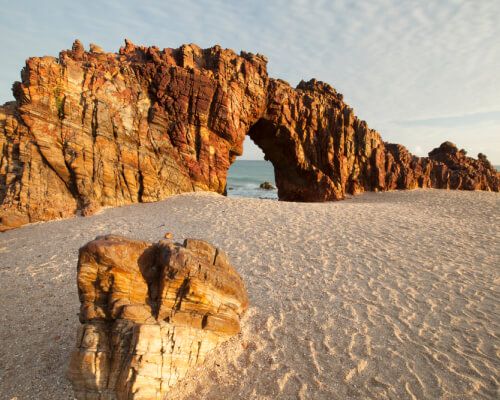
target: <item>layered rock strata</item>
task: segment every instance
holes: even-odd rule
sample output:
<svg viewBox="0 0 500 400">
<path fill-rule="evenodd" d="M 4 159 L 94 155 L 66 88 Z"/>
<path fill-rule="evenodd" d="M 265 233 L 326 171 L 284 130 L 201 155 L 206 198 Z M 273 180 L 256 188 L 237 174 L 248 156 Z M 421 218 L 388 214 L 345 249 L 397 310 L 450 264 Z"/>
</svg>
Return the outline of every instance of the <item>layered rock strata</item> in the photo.
<svg viewBox="0 0 500 400">
<path fill-rule="evenodd" d="M 79 317 L 82 324 L 78 331 L 76 347 L 72 355 L 68 372 L 77 399 L 108 400 L 163 399 L 169 388 L 185 375 L 191 366 L 203 362 L 207 353 L 221 343 L 240 331 L 240 317 L 248 305 L 247 294 L 243 283 L 224 252 L 201 240 L 187 239 L 182 246 L 166 239 L 154 244 L 115 236 L 105 236 L 92 241 L 80 249 L 78 265 L 78 289 L 81 305 Z"/>
<path fill-rule="evenodd" d="M 429 153 L 429 157 L 415 157 L 403 146 L 384 142 L 379 134 L 367 126 L 366 122 L 358 119 L 351 108 L 343 102 L 343 96 L 326 83 L 316 81 L 302 82 L 294 89 L 282 81 L 270 79 L 268 89 L 268 104 L 262 117 L 250 128 L 249 135 L 263 150 L 267 159 L 273 163 L 279 199 L 293 201 L 311 201 L 342 200 L 346 193 L 355 194 L 367 191 L 383 191 L 396 189 L 433 188 L 500 191 L 500 174 L 493 168 L 484 155 L 478 155 L 478 160 L 465 156 L 465 150 L 459 150 L 449 141 Z"/>
<path fill-rule="evenodd" d="M 304 82 L 293 88 L 285 82 L 267 77 L 266 57 L 243 52 L 239 55 L 218 46 L 203 50 L 192 44 L 177 49 L 135 46 L 128 40 L 118 53 L 106 53 L 93 44 L 87 52 L 77 40 L 71 50 L 61 52 L 59 57 L 37 57 L 28 59 L 20 80 L 14 84 L 13 90 L 16 101 L 0 106 L 0 231 L 29 222 L 93 213 L 101 207 L 160 200 L 177 193 L 200 190 L 225 193 L 227 169 L 241 152 L 245 135 L 249 135 L 274 165 L 279 199 L 294 201 L 322 201 L 343 199 L 346 193 L 424 187 L 499 191 L 499 176 L 483 156 L 476 161 L 448 145 L 425 158 L 414 157 L 402 146 L 384 143 L 379 134 L 356 117 L 351 109 L 331 86 L 315 80 Z"/>
</svg>

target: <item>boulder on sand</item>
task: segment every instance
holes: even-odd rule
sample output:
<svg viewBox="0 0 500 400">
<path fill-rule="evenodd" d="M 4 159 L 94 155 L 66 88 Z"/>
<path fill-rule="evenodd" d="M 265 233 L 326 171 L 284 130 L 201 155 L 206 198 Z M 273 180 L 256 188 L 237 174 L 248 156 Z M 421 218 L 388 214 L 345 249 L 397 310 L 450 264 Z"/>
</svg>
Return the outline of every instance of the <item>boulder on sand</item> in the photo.
<svg viewBox="0 0 500 400">
<path fill-rule="evenodd" d="M 248 306 L 247 293 L 242 280 L 223 251 L 202 240 L 186 239 L 182 245 L 169 240 L 162 240 L 153 244 L 112 235 L 97 238 L 80 249 L 77 280 L 81 305 L 79 317 L 82 324 L 78 329 L 76 347 L 72 354 L 68 372 L 76 399 L 162 399 L 172 385 L 185 376 L 191 367 L 202 362 L 208 352 L 240 331 L 240 317 Z"/>
</svg>

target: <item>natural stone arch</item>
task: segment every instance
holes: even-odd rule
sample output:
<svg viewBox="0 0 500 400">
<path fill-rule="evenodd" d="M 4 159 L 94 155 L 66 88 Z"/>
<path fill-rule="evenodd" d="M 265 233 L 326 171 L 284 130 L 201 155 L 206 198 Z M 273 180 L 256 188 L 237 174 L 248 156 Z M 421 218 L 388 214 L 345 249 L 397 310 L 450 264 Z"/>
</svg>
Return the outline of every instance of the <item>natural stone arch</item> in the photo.
<svg viewBox="0 0 500 400">
<path fill-rule="evenodd" d="M 383 148 L 384 144 L 378 133 L 368 128 L 365 122 L 356 118 L 352 110 L 343 101 L 343 97 L 327 84 L 313 80 L 306 82 L 302 81 L 295 89 L 283 81 L 271 79 L 268 89 L 268 105 L 262 116 L 251 128 L 248 134 L 262 149 L 265 155 L 274 165 L 279 196 L 280 200 L 313 202 L 344 199 L 345 193 L 356 193 L 378 187 L 372 178 L 376 169 L 371 167 L 374 151 L 378 148 Z"/>
<path fill-rule="evenodd" d="M 476 161 L 452 145 L 443 146 L 430 153 L 428 158 L 415 157 L 402 146 L 384 143 L 379 134 L 357 118 L 338 92 L 327 84 L 313 80 L 300 83 L 295 89 L 284 81 L 268 78 L 267 59 L 261 55 L 242 52 L 238 54 L 219 46 L 203 49 L 191 44 L 176 49 L 136 46 L 129 41 L 116 53 L 105 53 L 96 45 L 87 52 L 77 40 L 71 50 L 62 51 L 58 57 L 35 57 L 28 59 L 19 82 L 13 86 L 15 100 L 0 107 L 0 231 L 31 222 L 67 217 L 80 213 L 88 215 L 102 207 L 161 200 L 178 193 L 203 190 L 224 193 L 229 166 L 241 152 L 244 139 L 247 134 L 260 146 L 274 166 L 280 200 L 294 201 L 323 201 L 344 199 L 346 193 L 357 193 L 368 190 L 384 190 L 426 187 L 499 191 L 500 176 L 483 155 Z"/>
<path fill-rule="evenodd" d="M 305 169 L 296 151 L 296 144 L 293 140 L 286 126 L 276 124 L 265 118 L 260 118 L 249 130 L 248 135 L 262 150 L 266 160 L 271 162 L 274 168 L 275 178 L 278 191 L 278 199 L 285 201 L 318 201 L 318 195 L 324 197 L 320 193 L 322 185 L 318 184 L 312 184 L 314 178 L 314 172 Z"/>
</svg>

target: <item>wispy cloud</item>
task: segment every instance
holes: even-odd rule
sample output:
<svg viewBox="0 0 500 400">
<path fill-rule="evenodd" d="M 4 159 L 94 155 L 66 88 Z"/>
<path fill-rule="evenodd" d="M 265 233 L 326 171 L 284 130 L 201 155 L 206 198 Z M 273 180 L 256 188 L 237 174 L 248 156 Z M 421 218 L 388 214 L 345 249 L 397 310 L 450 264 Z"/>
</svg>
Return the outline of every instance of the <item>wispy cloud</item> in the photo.
<svg viewBox="0 0 500 400">
<path fill-rule="evenodd" d="M 98 1 L 72 2 L 57 0 L 49 2 L 0 0 L 2 8 L 0 19 L 0 36 L 2 40 L 2 64 L 0 68 L 0 101 L 9 101 L 11 83 L 17 79 L 25 58 L 33 55 L 56 54 L 60 49 L 70 47 L 74 38 L 78 37 L 85 43 L 94 42 L 111 51 L 119 48 L 125 36 L 138 43 L 172 47 L 193 41 L 206 48 L 216 43 L 225 47 L 263 53 L 269 57 L 269 73 L 295 84 L 301 79 L 317 78 L 329 82 L 345 95 L 346 99 L 369 124 L 412 148 L 416 146 L 431 147 L 436 137 L 427 132 L 427 128 L 436 128 L 450 133 L 452 141 L 475 127 L 475 147 L 488 146 L 490 157 L 500 163 L 500 143 L 486 143 L 492 138 L 478 129 L 484 122 L 461 116 L 486 114 L 489 124 L 497 124 L 497 135 L 500 136 L 500 122 L 495 114 L 500 102 L 500 25 L 498 21 L 500 2 L 495 0 L 469 1 L 455 0 L 425 1 L 386 0 L 372 1 L 287 0 L 233 1 L 226 0 L 120 1 Z M 459 118 L 440 118 L 441 114 Z M 391 125 L 385 121 L 399 121 Z"/>
<path fill-rule="evenodd" d="M 414 127 L 451 127 L 456 128 L 474 126 L 487 123 L 500 124 L 500 111 L 492 111 L 490 112 L 483 112 L 453 116 L 448 116 L 428 118 L 394 121 L 394 124 L 399 126 Z"/>
</svg>

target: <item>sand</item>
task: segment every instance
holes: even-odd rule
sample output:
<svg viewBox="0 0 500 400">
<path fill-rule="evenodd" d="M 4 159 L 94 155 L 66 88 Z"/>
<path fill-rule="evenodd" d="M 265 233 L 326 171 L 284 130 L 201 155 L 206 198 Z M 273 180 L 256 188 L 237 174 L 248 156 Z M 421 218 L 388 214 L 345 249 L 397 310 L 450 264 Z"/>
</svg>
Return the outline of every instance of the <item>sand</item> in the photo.
<svg viewBox="0 0 500 400">
<path fill-rule="evenodd" d="M 173 232 L 177 241 L 189 237 L 204 238 L 227 251 L 247 285 L 252 306 L 243 321 L 243 333 L 213 353 L 207 362 L 174 388 L 169 399 L 492 399 L 500 397 L 500 195 L 496 193 L 419 190 L 402 192 L 370 193 L 341 202 L 317 204 L 286 203 L 269 200 L 227 198 L 208 193 L 180 195 L 161 202 L 105 210 L 98 215 L 31 225 L 0 235 L 0 395 L 2 399 L 72 399 L 72 391 L 64 376 L 77 325 L 78 302 L 75 279 L 78 247 L 100 234 L 113 233 L 156 242 L 167 231 Z"/>
</svg>

